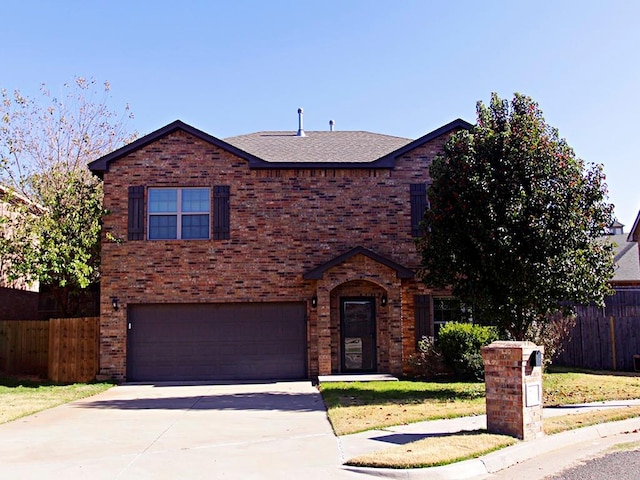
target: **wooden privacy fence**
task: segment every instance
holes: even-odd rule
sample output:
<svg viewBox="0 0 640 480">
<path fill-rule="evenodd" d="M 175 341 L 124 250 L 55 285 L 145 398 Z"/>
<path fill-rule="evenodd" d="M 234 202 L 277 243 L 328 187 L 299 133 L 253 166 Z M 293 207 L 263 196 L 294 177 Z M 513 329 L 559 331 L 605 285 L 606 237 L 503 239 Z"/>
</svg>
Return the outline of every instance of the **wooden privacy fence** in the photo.
<svg viewBox="0 0 640 480">
<path fill-rule="evenodd" d="M 16 374 L 33 375 L 43 377 L 47 376 L 48 359 L 49 325 L 47 321 L 29 320 L 18 320 L 14 321 L 0 321 L 0 371 L 10 374 Z"/>
<path fill-rule="evenodd" d="M 49 327 L 48 378 L 55 382 L 67 383 L 72 382 L 86 382 L 95 379 L 99 363 L 99 317 L 89 317 L 85 318 L 61 319 L 50 319 Z"/>
<path fill-rule="evenodd" d="M 15 321 L 0 321 L 0 371 L 15 375 L 37 375 L 60 383 L 83 382 L 93 380 L 98 370 L 99 363 L 99 317 L 87 317 L 85 318 L 55 319 L 44 321 L 21 320 Z"/>
<path fill-rule="evenodd" d="M 553 364 L 594 369 L 632 371 L 638 367 L 639 359 L 634 360 L 634 355 L 640 355 L 640 289 L 617 289 L 615 295 L 606 299 L 606 307 L 602 309 L 591 306 L 577 308 L 577 317 L 576 324 L 570 336 L 564 343 L 564 352 L 555 360 Z"/>
</svg>

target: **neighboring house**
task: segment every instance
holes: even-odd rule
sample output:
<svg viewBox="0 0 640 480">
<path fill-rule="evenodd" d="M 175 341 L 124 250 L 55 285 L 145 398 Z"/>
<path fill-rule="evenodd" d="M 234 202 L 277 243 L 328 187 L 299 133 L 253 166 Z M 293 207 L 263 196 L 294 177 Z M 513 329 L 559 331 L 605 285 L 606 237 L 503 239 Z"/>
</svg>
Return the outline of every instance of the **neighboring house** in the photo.
<svg viewBox="0 0 640 480">
<path fill-rule="evenodd" d="M 623 233 L 623 229 L 624 225 L 619 224 L 619 230 L 611 230 L 616 232 L 608 236 L 609 240 L 614 243 L 615 260 L 615 269 L 613 278 L 611 280 L 611 284 L 614 288 L 619 287 L 640 287 L 640 253 L 637 238 L 632 232 L 628 235 Z"/>
<path fill-rule="evenodd" d="M 9 267 L 7 258 L 0 253 L 0 320 L 37 319 L 38 315 L 39 286 L 37 282 L 29 283 L 21 279 L 9 281 L 7 272 Z M 19 214 L 13 206 L 32 204 L 29 200 L 5 186 L 0 185 L 0 235 L 4 238 L 11 238 L 11 230 L 8 223 Z"/>
<path fill-rule="evenodd" d="M 90 169 L 104 180 L 104 206 L 110 213 L 104 218 L 101 281 L 100 374 L 119 380 L 140 381 L 166 380 L 308 378 L 340 372 L 377 372 L 402 374 L 420 336 L 434 333 L 434 319 L 446 318 L 447 312 L 438 311 L 447 292 L 429 290 L 415 277 L 420 261 L 414 242 L 426 204 L 429 165 L 452 133 L 472 126 L 458 119 L 416 140 L 358 131 L 325 131 L 261 132 L 220 140 L 178 120 L 89 164 Z"/>
<path fill-rule="evenodd" d="M 617 220 L 615 220 L 608 228 L 608 234 L 613 235 L 622 235 L 623 233 L 624 225 Z"/>
</svg>

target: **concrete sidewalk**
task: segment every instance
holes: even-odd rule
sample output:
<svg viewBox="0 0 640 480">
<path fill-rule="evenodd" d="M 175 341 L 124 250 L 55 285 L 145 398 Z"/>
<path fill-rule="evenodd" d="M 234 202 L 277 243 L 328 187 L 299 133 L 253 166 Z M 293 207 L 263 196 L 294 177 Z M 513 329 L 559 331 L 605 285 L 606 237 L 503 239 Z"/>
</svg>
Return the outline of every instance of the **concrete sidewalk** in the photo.
<svg viewBox="0 0 640 480">
<path fill-rule="evenodd" d="M 458 479 L 483 478 L 514 465 L 537 457 L 573 444 L 578 444 L 628 432 L 635 432 L 630 439 L 623 439 L 619 441 L 640 441 L 640 417 L 627 420 L 597 425 L 569 431 L 514 445 L 475 459 L 439 467 L 400 470 L 394 469 L 362 468 L 345 466 L 344 469 L 380 477 L 410 479 Z M 338 437 L 343 461 L 364 454 L 371 453 L 422 439 L 427 437 L 486 428 L 486 415 L 422 422 Z M 640 406 L 640 399 L 636 400 L 603 402 L 557 407 L 543 408 L 544 417 L 583 413 L 587 411 Z"/>
</svg>

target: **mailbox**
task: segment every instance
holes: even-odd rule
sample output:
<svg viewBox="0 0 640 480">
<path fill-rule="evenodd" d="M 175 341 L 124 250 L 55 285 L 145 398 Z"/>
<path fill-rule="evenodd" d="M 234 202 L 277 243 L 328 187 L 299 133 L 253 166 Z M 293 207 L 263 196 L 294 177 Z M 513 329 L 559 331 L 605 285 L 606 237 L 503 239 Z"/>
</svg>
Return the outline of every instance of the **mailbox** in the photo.
<svg viewBox="0 0 640 480">
<path fill-rule="evenodd" d="M 535 350 L 531 353 L 529 361 L 531 367 L 541 367 L 542 365 L 542 352 L 539 350 Z"/>
</svg>

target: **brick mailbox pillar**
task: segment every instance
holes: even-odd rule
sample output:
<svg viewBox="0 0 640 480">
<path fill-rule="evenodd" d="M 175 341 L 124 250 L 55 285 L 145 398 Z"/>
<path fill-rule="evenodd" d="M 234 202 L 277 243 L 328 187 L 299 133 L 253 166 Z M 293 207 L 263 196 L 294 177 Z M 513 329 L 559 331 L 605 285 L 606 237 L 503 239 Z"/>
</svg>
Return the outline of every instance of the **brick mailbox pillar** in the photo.
<svg viewBox="0 0 640 480">
<path fill-rule="evenodd" d="M 482 348 L 485 372 L 487 428 L 490 433 L 507 434 L 523 440 L 529 440 L 543 436 L 542 411 L 542 360 L 543 348 L 530 342 L 506 341 L 499 341 Z"/>
</svg>

